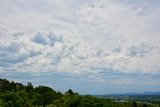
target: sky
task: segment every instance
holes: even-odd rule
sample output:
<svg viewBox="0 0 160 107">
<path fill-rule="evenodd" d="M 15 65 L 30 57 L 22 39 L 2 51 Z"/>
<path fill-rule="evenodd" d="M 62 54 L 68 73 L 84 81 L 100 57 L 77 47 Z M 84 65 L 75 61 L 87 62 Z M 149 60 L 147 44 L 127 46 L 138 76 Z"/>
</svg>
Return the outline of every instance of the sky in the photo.
<svg viewBox="0 0 160 107">
<path fill-rule="evenodd" d="M 0 0 L 0 78 L 4 78 L 25 84 L 30 81 L 34 86 L 43 85 L 51 87 L 56 90 L 64 92 L 70 89 L 81 94 L 107 94 L 133 92 L 160 91 L 160 10 L 160 0 Z"/>
</svg>

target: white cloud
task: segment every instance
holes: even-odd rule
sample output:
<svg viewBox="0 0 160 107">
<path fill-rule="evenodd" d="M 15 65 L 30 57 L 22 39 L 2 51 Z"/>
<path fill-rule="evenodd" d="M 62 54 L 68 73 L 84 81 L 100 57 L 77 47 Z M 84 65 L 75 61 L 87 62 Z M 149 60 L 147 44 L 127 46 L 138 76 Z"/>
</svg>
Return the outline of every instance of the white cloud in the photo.
<svg viewBox="0 0 160 107">
<path fill-rule="evenodd" d="M 12 0 L 1 0 L 0 3 L 0 22 L 1 26 L 0 29 L 1 55 L 5 54 L 5 59 L 1 58 L 0 63 L 1 68 L 9 68 L 10 64 L 3 60 L 11 60 L 19 63 L 16 67 L 17 72 L 22 70 L 39 72 L 50 71 L 58 71 L 77 72 L 81 73 L 86 72 L 98 72 L 105 69 L 109 69 L 120 72 L 131 73 L 139 72 L 148 73 L 156 73 L 160 71 L 159 60 L 160 62 L 160 39 L 159 35 L 160 33 L 158 29 L 160 24 L 159 22 L 160 12 L 156 9 L 160 7 L 152 7 L 152 3 L 148 1 L 141 2 L 137 4 L 132 2 L 132 3 L 125 0 L 121 2 L 116 0 L 114 1 L 110 0 L 76 1 L 69 0 L 69 2 L 56 0 L 47 0 L 49 1 L 39 0 L 30 1 L 22 0 L 24 1 L 18 0 L 13 2 Z M 33 52 L 41 52 L 37 54 Z M 8 45 L 5 47 L 6 42 Z"/>
</svg>

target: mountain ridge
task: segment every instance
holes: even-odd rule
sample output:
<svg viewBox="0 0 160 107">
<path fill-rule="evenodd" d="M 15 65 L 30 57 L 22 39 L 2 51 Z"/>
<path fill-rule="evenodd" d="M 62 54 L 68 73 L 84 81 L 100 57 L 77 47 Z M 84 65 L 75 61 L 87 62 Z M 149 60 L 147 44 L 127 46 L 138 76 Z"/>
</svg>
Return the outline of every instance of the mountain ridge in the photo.
<svg viewBox="0 0 160 107">
<path fill-rule="evenodd" d="M 155 92 L 149 91 L 145 92 L 130 92 L 123 94 L 126 95 L 160 95 L 160 91 Z"/>
</svg>

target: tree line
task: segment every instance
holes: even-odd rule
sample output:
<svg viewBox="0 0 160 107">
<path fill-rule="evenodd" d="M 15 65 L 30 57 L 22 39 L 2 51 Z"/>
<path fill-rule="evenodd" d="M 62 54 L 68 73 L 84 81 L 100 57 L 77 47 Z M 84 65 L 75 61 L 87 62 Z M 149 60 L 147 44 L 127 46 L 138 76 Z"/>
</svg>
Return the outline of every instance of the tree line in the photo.
<svg viewBox="0 0 160 107">
<path fill-rule="evenodd" d="M 126 102 L 115 102 L 114 100 L 110 99 L 105 99 L 99 98 L 89 95 L 79 95 L 78 93 L 74 92 L 70 89 L 64 93 L 62 95 L 62 93 L 51 88 L 47 86 L 42 86 L 34 87 L 31 82 L 28 82 L 27 85 L 24 85 L 20 83 L 15 83 L 14 81 L 10 81 L 5 79 L 0 79 L 0 107 L 154 107 L 154 106 L 150 104 L 138 103 L 134 101 Z"/>
</svg>

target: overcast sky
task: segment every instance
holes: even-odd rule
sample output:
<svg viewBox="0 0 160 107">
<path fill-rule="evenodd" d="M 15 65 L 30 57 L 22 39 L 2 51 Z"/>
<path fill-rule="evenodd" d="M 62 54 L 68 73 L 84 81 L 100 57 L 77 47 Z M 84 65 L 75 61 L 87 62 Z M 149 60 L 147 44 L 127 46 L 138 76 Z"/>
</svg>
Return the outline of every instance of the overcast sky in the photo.
<svg viewBox="0 0 160 107">
<path fill-rule="evenodd" d="M 41 85 L 46 85 L 63 92 L 70 88 L 82 94 L 104 94 L 129 92 L 160 91 L 160 10 L 160 0 L 0 0 L 0 77 L 26 84 L 28 81 L 32 82 L 34 86 Z"/>
</svg>

